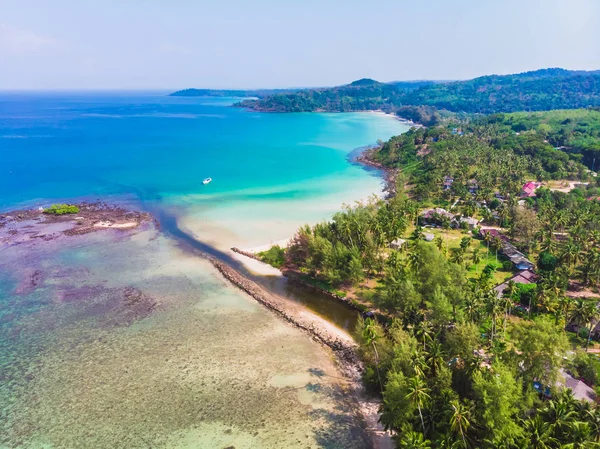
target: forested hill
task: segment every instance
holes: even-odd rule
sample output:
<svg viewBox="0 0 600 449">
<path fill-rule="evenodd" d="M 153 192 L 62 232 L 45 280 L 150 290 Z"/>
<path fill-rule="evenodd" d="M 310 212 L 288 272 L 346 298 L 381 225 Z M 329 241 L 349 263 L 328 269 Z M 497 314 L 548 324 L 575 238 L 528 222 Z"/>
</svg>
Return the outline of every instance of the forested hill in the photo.
<svg viewBox="0 0 600 449">
<path fill-rule="evenodd" d="M 184 96 L 193 97 L 197 96 L 216 97 L 256 97 L 261 98 L 277 94 L 297 92 L 301 89 L 268 89 L 246 90 L 226 90 L 202 89 L 188 88 L 171 93 L 170 96 Z"/>
<path fill-rule="evenodd" d="M 389 110 L 400 104 L 404 91 L 395 85 L 382 83 L 369 79 L 361 79 L 350 84 L 331 88 L 313 89 L 302 90 L 298 92 L 274 95 L 258 100 L 247 100 L 237 105 L 244 107 L 249 107 L 257 110 L 273 112 L 301 112 L 324 111 L 342 112 L 362 110 L 376 110 L 380 109 Z"/>
<path fill-rule="evenodd" d="M 545 69 L 536 71 L 510 75 L 494 75 L 481 77 L 466 81 L 444 82 L 406 82 L 382 83 L 368 79 L 359 80 L 347 85 L 329 88 L 301 90 L 296 92 L 272 95 L 256 100 L 247 100 L 237 105 L 257 110 L 282 112 L 323 111 L 337 112 L 381 109 L 387 111 L 398 111 L 401 107 L 423 106 L 449 110 L 454 112 L 487 113 L 582 108 L 593 106 L 600 106 L 600 72 L 570 71 L 563 69 Z"/>
<path fill-rule="evenodd" d="M 486 113 L 583 108 L 593 106 L 600 106 L 600 72 L 574 72 L 561 69 L 546 69 L 522 74 L 500 76 L 496 75 L 480 77 L 472 80 L 427 86 L 409 93 L 403 99 L 405 105 L 425 105 L 457 112 Z"/>
</svg>

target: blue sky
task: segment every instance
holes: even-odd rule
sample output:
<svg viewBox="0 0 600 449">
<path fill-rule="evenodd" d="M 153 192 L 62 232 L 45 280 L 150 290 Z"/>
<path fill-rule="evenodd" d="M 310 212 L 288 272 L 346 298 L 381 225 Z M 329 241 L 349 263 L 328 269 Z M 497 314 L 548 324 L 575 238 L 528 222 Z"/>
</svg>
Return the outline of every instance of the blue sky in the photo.
<svg viewBox="0 0 600 449">
<path fill-rule="evenodd" d="M 574 69 L 600 69 L 600 0 L 411 0 L 250 0 L 0 0 L 0 89 L 131 89 L 202 87 L 223 88 L 291 87 L 338 85 L 364 76 L 384 81 L 404 79 L 464 79 L 490 73 L 511 73 L 546 67 L 562 67 Z"/>
</svg>

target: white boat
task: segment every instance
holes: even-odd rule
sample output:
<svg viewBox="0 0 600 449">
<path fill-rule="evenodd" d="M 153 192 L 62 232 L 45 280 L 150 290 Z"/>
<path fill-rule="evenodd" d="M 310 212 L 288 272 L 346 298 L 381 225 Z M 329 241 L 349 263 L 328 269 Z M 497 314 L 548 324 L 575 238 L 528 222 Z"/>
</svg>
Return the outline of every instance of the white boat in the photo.
<svg viewBox="0 0 600 449">
<path fill-rule="evenodd" d="M 208 177 L 210 178 L 205 178 L 202 182 L 204 185 L 209 184 L 212 180 L 212 178 Z"/>
</svg>

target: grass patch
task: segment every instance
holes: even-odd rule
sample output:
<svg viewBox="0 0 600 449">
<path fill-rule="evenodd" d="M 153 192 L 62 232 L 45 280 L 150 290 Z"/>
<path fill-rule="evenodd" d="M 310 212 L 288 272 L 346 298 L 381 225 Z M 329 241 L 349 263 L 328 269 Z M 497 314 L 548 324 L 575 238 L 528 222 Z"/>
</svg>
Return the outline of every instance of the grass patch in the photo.
<svg viewBox="0 0 600 449">
<path fill-rule="evenodd" d="M 261 261 L 279 269 L 284 265 L 285 261 L 285 250 L 278 245 L 273 245 L 270 249 L 266 251 L 260 252 L 257 255 Z"/>
<path fill-rule="evenodd" d="M 61 204 L 53 204 L 48 208 L 43 211 L 45 214 L 54 215 L 58 215 L 75 214 L 79 212 L 79 208 L 75 205 Z"/>
</svg>

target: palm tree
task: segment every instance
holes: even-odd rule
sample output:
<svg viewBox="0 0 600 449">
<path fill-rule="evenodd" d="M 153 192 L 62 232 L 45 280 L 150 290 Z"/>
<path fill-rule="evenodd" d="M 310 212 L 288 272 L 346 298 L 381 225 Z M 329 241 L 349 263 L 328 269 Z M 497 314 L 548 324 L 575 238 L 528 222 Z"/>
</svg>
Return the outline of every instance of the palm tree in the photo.
<svg viewBox="0 0 600 449">
<path fill-rule="evenodd" d="M 558 438 L 568 434 L 570 426 L 577 417 L 575 412 L 572 407 L 572 402 L 567 395 L 555 400 L 550 400 L 541 414 L 552 426 L 553 435 Z"/>
<path fill-rule="evenodd" d="M 474 249 L 471 255 L 471 260 L 474 265 L 477 266 L 481 260 L 480 250 L 477 248 L 475 249 Z"/>
<path fill-rule="evenodd" d="M 363 334 L 363 338 L 366 344 L 372 346 L 375 354 L 376 369 L 380 386 L 380 391 L 383 392 L 383 386 L 380 374 L 379 365 L 379 357 L 376 345 L 376 341 L 379 337 L 375 324 L 373 320 L 367 317 L 364 324 Z"/>
<path fill-rule="evenodd" d="M 502 305 L 500 299 L 497 295 L 495 291 L 491 290 L 493 291 L 487 295 L 486 300 L 486 310 L 492 319 L 491 338 L 492 343 L 496 333 L 496 326 L 497 316 L 501 313 L 502 309 Z"/>
<path fill-rule="evenodd" d="M 422 379 L 416 376 L 408 379 L 408 392 L 406 397 L 413 405 L 417 406 L 419 413 L 420 418 L 422 425 L 423 433 L 425 433 L 425 427 L 422 412 L 422 408 L 427 402 L 430 399 L 429 390 Z"/>
<path fill-rule="evenodd" d="M 425 439 L 422 433 L 413 431 L 413 430 L 406 429 L 401 432 L 401 435 L 398 441 L 398 447 L 402 449 L 431 449 L 431 444 L 430 440 Z"/>
<path fill-rule="evenodd" d="M 434 339 L 430 345 L 426 356 L 428 365 L 431 371 L 431 376 L 435 378 L 444 362 L 444 355 L 442 346 L 438 340 Z"/>
<path fill-rule="evenodd" d="M 422 320 L 415 330 L 415 335 L 417 338 L 417 340 L 421 340 L 423 344 L 423 350 L 426 350 L 426 343 L 432 340 L 433 332 L 433 328 L 429 321 L 425 320 Z"/>
<path fill-rule="evenodd" d="M 596 302 L 592 300 L 587 300 L 579 297 L 576 301 L 571 314 L 570 321 L 578 326 L 577 336 L 579 337 L 581 329 L 589 324 L 589 330 L 586 350 L 591 336 L 593 322 L 597 320 L 599 316 L 598 308 Z"/>
<path fill-rule="evenodd" d="M 586 411 L 585 416 L 586 416 L 586 420 L 590 426 L 590 430 L 591 436 L 595 442 L 600 442 L 600 408 L 598 407 L 593 408 L 593 409 Z"/>
<path fill-rule="evenodd" d="M 528 419 L 523 422 L 523 428 L 527 434 L 526 440 L 528 444 L 523 447 L 531 447 L 531 449 L 549 449 L 554 447 L 559 442 L 554 438 L 552 436 L 552 428 L 551 424 L 545 421 L 540 415 L 536 415 L 534 418 Z"/>
<path fill-rule="evenodd" d="M 465 300 L 463 305 L 463 309 L 467 317 L 471 322 L 475 323 L 479 321 L 479 317 L 481 313 L 481 302 L 476 294 L 467 296 Z"/>
<path fill-rule="evenodd" d="M 504 300 L 503 305 L 505 309 L 504 330 L 504 340 L 506 337 L 507 318 L 513 303 L 514 298 L 518 290 L 518 288 L 516 284 L 513 280 L 509 280 L 505 289 L 503 295 Z"/>
<path fill-rule="evenodd" d="M 463 443 L 463 447 L 467 449 L 467 443 L 465 435 L 470 426 L 470 417 L 471 413 L 469 408 L 457 399 L 453 399 L 450 403 L 452 410 L 452 414 L 450 418 L 450 425 L 451 431 L 457 434 L 460 434 Z"/>
<path fill-rule="evenodd" d="M 594 325 L 595 325 L 600 317 L 600 311 L 596 302 L 590 299 L 589 304 L 589 314 L 588 316 L 589 320 L 589 324 L 588 335 L 586 343 L 586 352 L 588 349 L 589 345 Z"/>
<path fill-rule="evenodd" d="M 597 448 L 598 446 L 590 441 L 591 431 L 590 425 L 586 422 L 576 421 L 569 426 L 568 439 L 568 443 L 561 445 L 561 448 L 568 449 L 586 449 Z"/>
</svg>

